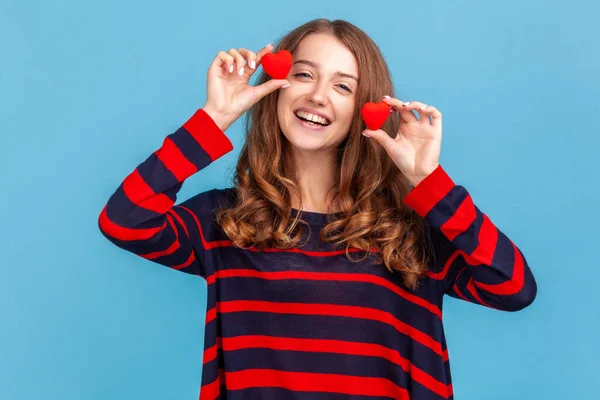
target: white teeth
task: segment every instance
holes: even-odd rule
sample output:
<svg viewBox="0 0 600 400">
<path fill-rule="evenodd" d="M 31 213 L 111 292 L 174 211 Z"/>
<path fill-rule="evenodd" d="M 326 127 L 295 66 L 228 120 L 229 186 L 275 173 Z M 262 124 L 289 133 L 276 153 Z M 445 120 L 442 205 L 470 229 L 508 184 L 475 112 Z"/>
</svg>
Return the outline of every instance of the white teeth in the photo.
<svg viewBox="0 0 600 400">
<path fill-rule="evenodd" d="M 299 111 L 295 114 L 298 116 L 305 119 L 325 125 L 329 125 L 330 123 L 328 120 L 322 117 L 309 113 L 301 111 Z"/>
</svg>

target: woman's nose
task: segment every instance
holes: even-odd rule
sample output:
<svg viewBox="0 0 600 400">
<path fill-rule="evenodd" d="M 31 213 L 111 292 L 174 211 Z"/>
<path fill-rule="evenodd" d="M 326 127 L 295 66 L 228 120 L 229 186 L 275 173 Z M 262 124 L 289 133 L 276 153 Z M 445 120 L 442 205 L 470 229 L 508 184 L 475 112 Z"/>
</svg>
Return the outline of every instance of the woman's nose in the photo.
<svg viewBox="0 0 600 400">
<path fill-rule="evenodd" d="M 320 85 L 315 85 L 315 86 L 310 94 L 309 98 L 313 103 L 317 104 L 322 105 L 326 104 L 327 100 L 326 94 L 325 92 L 325 88 Z"/>
</svg>

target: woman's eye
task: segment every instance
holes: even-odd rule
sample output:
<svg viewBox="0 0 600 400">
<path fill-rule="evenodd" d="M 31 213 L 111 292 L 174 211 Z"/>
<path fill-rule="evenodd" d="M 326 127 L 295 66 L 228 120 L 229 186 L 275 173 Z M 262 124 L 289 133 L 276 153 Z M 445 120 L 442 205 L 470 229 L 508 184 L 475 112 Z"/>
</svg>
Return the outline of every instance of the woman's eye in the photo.
<svg viewBox="0 0 600 400">
<path fill-rule="evenodd" d="M 338 85 L 344 90 L 350 93 L 352 93 L 351 89 L 345 85 L 343 84 Z M 298 73 L 294 74 L 294 77 L 302 76 L 309 77 L 311 76 L 307 73 L 303 72 L 302 73 Z"/>
</svg>

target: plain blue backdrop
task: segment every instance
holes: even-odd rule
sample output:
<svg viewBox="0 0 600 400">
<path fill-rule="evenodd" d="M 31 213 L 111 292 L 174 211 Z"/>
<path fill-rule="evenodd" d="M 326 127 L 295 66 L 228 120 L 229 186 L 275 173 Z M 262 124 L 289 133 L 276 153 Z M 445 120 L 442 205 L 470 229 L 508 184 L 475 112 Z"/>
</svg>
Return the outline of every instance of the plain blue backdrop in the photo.
<svg viewBox="0 0 600 400">
<path fill-rule="evenodd" d="M 9 400 L 197 399 L 201 378 L 206 287 L 200 278 L 170 270 L 116 248 L 101 235 L 96 222 L 101 209 L 122 180 L 205 102 L 207 69 L 218 51 L 245 46 L 256 51 L 306 21 L 318 17 L 347 19 L 365 31 L 379 44 L 390 66 L 399 99 L 435 105 L 444 115 L 441 163 L 456 183 L 466 186 L 478 207 L 523 250 L 539 286 L 538 298 L 529 308 L 517 313 L 501 312 L 446 297 L 444 315 L 456 398 L 460 400 L 555 399 L 598 399 L 600 347 L 598 241 L 600 182 L 597 164 L 600 106 L 600 25 L 600 7 L 596 1 L 390 1 L 368 2 L 307 0 L 299 2 L 163 1 L 0 1 L 0 97 L 1 173 L 0 398 Z M 228 186 L 243 138 L 241 119 L 227 131 L 236 149 L 185 182 L 177 202 L 203 191 Z"/>
</svg>

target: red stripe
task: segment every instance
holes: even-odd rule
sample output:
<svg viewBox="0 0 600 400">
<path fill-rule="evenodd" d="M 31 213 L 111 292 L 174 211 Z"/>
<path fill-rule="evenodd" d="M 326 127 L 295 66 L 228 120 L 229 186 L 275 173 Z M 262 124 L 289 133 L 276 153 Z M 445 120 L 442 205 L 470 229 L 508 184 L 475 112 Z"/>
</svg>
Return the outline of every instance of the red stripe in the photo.
<svg viewBox="0 0 600 400">
<path fill-rule="evenodd" d="M 126 195 L 132 203 L 137 204 L 146 199 L 151 197 L 155 195 L 155 193 L 152 189 L 143 179 L 139 173 L 139 171 L 137 168 L 132 172 L 124 179 L 123 184 L 123 189 Z"/>
<path fill-rule="evenodd" d="M 127 176 L 123 182 L 123 190 L 127 198 L 136 205 L 145 209 L 151 210 L 157 213 L 162 214 L 166 213 L 173 205 L 175 202 L 163 193 L 155 193 L 151 187 L 145 182 L 139 173 L 137 167 L 131 174 Z"/>
<path fill-rule="evenodd" d="M 200 222 L 195 213 L 188 208 L 179 204 L 177 207 L 181 208 L 187 211 L 194 220 L 196 224 L 199 233 L 203 248 L 207 250 L 217 247 L 229 247 L 232 245 L 232 241 L 230 240 L 215 241 L 209 242 L 206 239 L 203 232 L 202 226 Z"/>
<path fill-rule="evenodd" d="M 216 319 L 217 313 L 216 307 L 214 307 L 207 311 L 205 320 L 205 324 L 207 324 L 211 322 Z"/>
<path fill-rule="evenodd" d="M 473 265 L 484 264 L 482 265 L 491 266 L 498 240 L 498 230 L 496 227 L 484 213 L 483 215 L 483 220 L 478 235 L 478 247 L 466 258 L 469 263 Z"/>
<path fill-rule="evenodd" d="M 172 254 L 176 251 L 181 248 L 178 235 L 178 231 L 173 221 L 171 216 L 167 214 L 166 216 L 168 221 L 176 236 L 174 241 L 167 249 L 163 251 L 159 251 L 145 254 L 140 254 L 140 256 L 147 259 L 152 260 L 159 257 Z M 186 267 L 192 264 L 196 259 L 195 254 L 190 250 L 190 254 L 185 262 L 181 264 L 171 265 L 167 265 L 171 268 L 178 270 Z"/>
<path fill-rule="evenodd" d="M 444 266 L 442 270 L 442 271 L 435 273 L 437 272 L 426 271 L 426 275 L 430 278 L 437 280 L 444 280 L 452 264 L 456 258 L 462 254 L 461 250 L 456 250 L 445 262 Z"/>
<path fill-rule="evenodd" d="M 120 226 L 112 222 L 108 217 L 106 213 L 106 205 L 99 216 L 99 225 L 106 234 L 116 239 L 127 241 L 130 240 L 145 240 L 149 239 L 166 227 L 166 220 L 161 226 L 153 228 L 145 228 L 133 229 Z"/>
<path fill-rule="evenodd" d="M 376 321 L 390 325 L 400 332 L 429 348 L 437 354 L 441 356 L 443 355 L 441 344 L 425 333 L 397 319 L 390 313 L 375 309 L 366 307 L 340 305 L 322 304 L 288 303 L 279 303 L 263 301 L 250 301 L 241 300 L 237 301 L 227 301 L 218 303 L 219 313 L 243 312 L 247 311 L 284 314 L 337 316 Z"/>
<path fill-rule="evenodd" d="M 135 205 L 159 213 L 163 213 L 170 209 L 173 203 L 171 199 L 161 193 L 155 194 L 139 174 L 137 167 L 133 172 L 126 177 L 122 185 L 125 196 Z M 113 238 L 126 241 L 139 240 L 145 240 L 149 239 L 166 227 L 166 220 L 161 226 L 152 228 L 129 228 L 120 226 L 112 222 L 107 215 L 105 206 L 100 215 L 99 219 L 99 223 L 103 231 Z"/>
<path fill-rule="evenodd" d="M 230 269 L 216 272 L 216 278 L 220 279 L 236 277 L 250 277 L 268 280 L 286 280 L 290 279 L 320 281 L 333 281 L 354 282 L 369 283 L 385 287 L 399 296 L 413 303 L 426 309 L 442 319 L 442 312 L 440 308 L 424 299 L 409 293 L 381 277 L 367 274 L 355 273 L 351 274 L 345 273 L 329 273 L 309 272 L 291 271 L 269 272 L 263 272 L 251 269 Z"/>
<path fill-rule="evenodd" d="M 199 400 L 214 400 L 218 398 L 220 394 L 220 380 L 218 379 L 210 383 L 202 386 L 200 392 Z"/>
<path fill-rule="evenodd" d="M 147 259 L 152 260 L 156 258 L 175 253 L 180 247 L 180 243 L 178 239 L 178 233 L 172 221 L 171 217 L 167 214 L 167 219 L 169 223 L 174 231 L 176 236 L 175 241 L 166 249 L 161 251 L 157 251 L 145 254 L 140 254 L 140 256 Z"/>
<path fill-rule="evenodd" d="M 389 380 L 382 378 L 351 376 L 332 374 L 282 371 L 270 369 L 249 369 L 241 371 L 225 373 L 225 381 L 228 390 L 238 390 L 256 387 L 279 387 L 293 391 L 338 393 L 352 395 L 375 396 L 387 396 L 395 399 L 408 400 L 409 396 L 407 390 L 398 386 Z"/>
<path fill-rule="evenodd" d="M 215 273 L 212 274 L 206 277 L 207 286 L 208 286 L 216 282 L 216 277 Z"/>
<path fill-rule="evenodd" d="M 449 240 L 454 240 L 455 237 L 464 232 L 465 232 L 477 217 L 476 211 L 470 195 L 468 195 L 459 206 L 454 213 L 440 228 L 440 229 Z"/>
<path fill-rule="evenodd" d="M 488 304 L 484 301 L 482 299 L 478 294 L 474 285 L 474 281 L 471 277 L 468 282 L 467 285 L 467 289 L 471 295 L 475 298 L 478 303 L 487 307 L 493 308 L 495 308 Z"/>
<path fill-rule="evenodd" d="M 465 270 L 468 267 L 466 266 L 465 265 L 457 275 L 454 280 L 453 288 L 457 295 L 464 300 L 469 302 L 473 302 L 472 301 L 465 297 L 459 289 L 456 283 L 458 280 L 460 276 Z"/>
<path fill-rule="evenodd" d="M 216 344 L 215 345 L 204 351 L 203 360 L 203 364 L 206 364 L 214 360 L 217 356 L 217 350 L 218 348 Z"/>
<path fill-rule="evenodd" d="M 193 163 L 188 160 L 173 141 L 168 137 L 166 137 L 161 148 L 157 150 L 154 154 L 161 160 L 165 167 L 167 169 L 175 176 L 178 182 L 182 182 L 189 177 L 198 171 L 198 169 Z"/>
<path fill-rule="evenodd" d="M 455 184 L 439 164 L 438 167 L 429 175 L 422 180 L 417 186 L 413 188 L 403 200 L 404 203 L 408 205 L 423 217 L 440 201 L 452 190 Z"/>
<path fill-rule="evenodd" d="M 457 295 L 464 300 L 469 302 L 473 302 L 472 301 L 466 298 L 459 289 L 455 282 L 455 285 L 454 283 L 453 288 Z"/>
<path fill-rule="evenodd" d="M 190 236 L 188 230 L 184 221 L 176 212 L 174 209 L 169 210 L 169 212 L 173 217 L 177 219 L 177 220 L 183 228 L 187 238 L 191 237 Z M 177 233 L 177 228 L 176 230 L 174 226 L 174 229 Z"/>
<path fill-rule="evenodd" d="M 500 295 L 512 295 L 518 293 L 523 288 L 524 282 L 524 261 L 519 250 L 511 240 L 515 256 L 515 262 L 513 268 L 513 275 L 510 280 L 508 280 L 500 284 L 492 285 L 475 281 L 475 285 L 479 288 L 493 294 Z"/>
<path fill-rule="evenodd" d="M 187 267 L 193 263 L 196 259 L 196 256 L 192 249 L 191 251 L 190 249 L 190 254 L 185 262 L 181 264 L 175 265 L 170 265 L 171 268 L 179 270 L 180 269 Z M 180 243 L 177 228 L 174 223 L 171 216 L 167 214 L 166 216 L 175 234 L 175 243 L 177 243 L 177 246 L 180 247 Z M 185 225 L 183 225 L 183 221 L 181 221 L 182 224 L 185 230 Z M 187 235 L 187 231 L 186 229 L 186 233 Z M 171 248 L 172 246 L 168 247 Z"/>
<path fill-rule="evenodd" d="M 223 351 L 230 351 L 251 348 L 267 348 L 275 350 L 282 350 L 321 353 L 331 353 L 375 357 L 380 357 L 400 366 L 403 370 L 410 374 L 412 379 L 444 398 L 449 398 L 448 386 L 414 365 L 408 360 L 400 355 L 398 351 L 376 344 L 336 340 L 289 338 L 256 335 L 254 336 L 240 336 L 222 339 Z"/>
<path fill-rule="evenodd" d="M 196 259 L 195 255 L 192 250 L 187 260 L 180 264 L 169 266 L 169 267 L 177 270 L 185 268 L 192 264 Z"/>
<path fill-rule="evenodd" d="M 175 253 L 180 247 L 180 243 L 176 241 L 170 246 L 166 249 L 161 251 L 157 251 L 149 253 L 139 255 L 142 257 L 150 260 Z"/>
<path fill-rule="evenodd" d="M 199 144 L 207 153 L 213 161 L 225 154 L 233 149 L 232 143 L 222 130 L 218 127 L 213 119 L 202 109 L 198 109 L 187 122 L 183 124 L 183 128 L 188 131 Z"/>
</svg>

